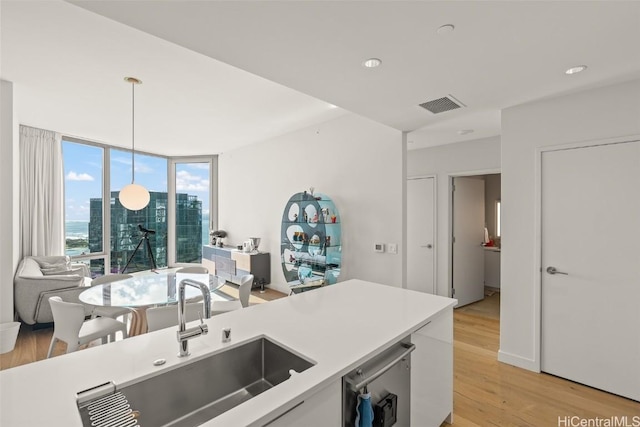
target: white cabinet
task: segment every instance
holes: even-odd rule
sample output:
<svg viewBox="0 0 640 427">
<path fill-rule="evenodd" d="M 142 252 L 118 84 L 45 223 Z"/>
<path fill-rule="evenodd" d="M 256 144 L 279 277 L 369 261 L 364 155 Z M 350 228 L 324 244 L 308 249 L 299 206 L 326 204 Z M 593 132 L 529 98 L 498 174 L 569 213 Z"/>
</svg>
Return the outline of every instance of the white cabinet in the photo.
<svg viewBox="0 0 640 427">
<path fill-rule="evenodd" d="M 430 320 L 432 321 L 411 335 L 411 341 L 417 346 L 411 357 L 411 425 L 425 427 L 440 426 L 443 421 L 451 422 L 453 409 L 453 312 L 451 306 Z"/>
<path fill-rule="evenodd" d="M 254 275 L 254 285 L 265 285 L 270 284 L 270 254 L 263 252 L 244 253 L 232 247 L 219 247 L 208 245 L 203 245 L 202 265 L 208 269 L 210 274 L 215 274 L 220 278 L 236 284 L 240 284 L 242 277 L 248 274 Z"/>
<path fill-rule="evenodd" d="M 341 386 L 341 380 L 339 379 L 310 397 L 302 401 L 287 412 L 269 422 L 264 425 L 266 427 L 289 427 L 293 426 L 316 427 L 339 427 L 341 424 L 341 395 L 342 391 Z"/>
<path fill-rule="evenodd" d="M 485 286 L 496 288 L 500 288 L 500 260 L 501 254 L 499 249 L 495 248 L 489 248 L 485 247 L 484 261 L 485 263 L 485 277 L 484 282 Z"/>
</svg>

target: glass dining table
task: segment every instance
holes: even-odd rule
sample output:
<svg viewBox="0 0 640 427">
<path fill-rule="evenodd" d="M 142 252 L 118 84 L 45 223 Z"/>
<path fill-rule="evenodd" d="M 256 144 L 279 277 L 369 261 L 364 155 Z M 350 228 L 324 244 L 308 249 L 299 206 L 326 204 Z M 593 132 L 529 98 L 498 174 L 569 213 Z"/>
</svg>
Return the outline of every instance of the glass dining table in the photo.
<svg viewBox="0 0 640 427">
<path fill-rule="evenodd" d="M 90 305 L 108 307 L 126 307 L 131 308 L 131 322 L 129 332 L 129 336 L 139 335 L 147 332 L 146 310 L 151 307 L 173 304 L 177 302 L 178 284 L 181 280 L 188 278 L 203 283 L 208 283 L 210 292 L 214 293 L 225 284 L 225 280 L 214 275 L 206 274 L 180 273 L 169 271 L 156 270 L 152 272 L 135 273 L 133 277 L 108 283 L 91 286 L 79 295 L 80 302 Z M 197 298 L 202 296 L 200 289 L 188 285 L 185 289 L 185 299 Z"/>
</svg>

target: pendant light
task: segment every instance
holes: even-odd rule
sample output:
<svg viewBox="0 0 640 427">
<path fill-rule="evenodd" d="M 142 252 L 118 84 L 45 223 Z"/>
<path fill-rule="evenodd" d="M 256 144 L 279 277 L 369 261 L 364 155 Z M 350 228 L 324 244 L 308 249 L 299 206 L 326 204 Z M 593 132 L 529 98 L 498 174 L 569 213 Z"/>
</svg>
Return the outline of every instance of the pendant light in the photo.
<svg viewBox="0 0 640 427">
<path fill-rule="evenodd" d="M 134 155 L 135 157 L 135 85 L 143 83 L 142 81 L 133 77 L 125 77 L 124 80 L 132 85 L 132 148 L 131 152 L 132 160 L 132 175 L 131 184 L 127 185 L 120 190 L 119 197 L 120 202 L 126 209 L 135 211 L 140 210 L 146 207 L 150 200 L 150 195 L 148 190 L 142 186 L 134 183 L 135 163 Z"/>
</svg>

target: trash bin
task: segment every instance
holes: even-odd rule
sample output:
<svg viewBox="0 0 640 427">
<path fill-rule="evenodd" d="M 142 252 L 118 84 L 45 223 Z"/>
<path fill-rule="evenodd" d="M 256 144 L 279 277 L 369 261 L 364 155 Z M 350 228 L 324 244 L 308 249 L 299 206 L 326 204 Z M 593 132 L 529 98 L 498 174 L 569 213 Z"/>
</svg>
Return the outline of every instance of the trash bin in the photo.
<svg viewBox="0 0 640 427">
<path fill-rule="evenodd" d="M 21 324 L 20 322 L 10 322 L 6 323 L 0 323 L 0 355 L 8 352 L 13 351 Z"/>
</svg>

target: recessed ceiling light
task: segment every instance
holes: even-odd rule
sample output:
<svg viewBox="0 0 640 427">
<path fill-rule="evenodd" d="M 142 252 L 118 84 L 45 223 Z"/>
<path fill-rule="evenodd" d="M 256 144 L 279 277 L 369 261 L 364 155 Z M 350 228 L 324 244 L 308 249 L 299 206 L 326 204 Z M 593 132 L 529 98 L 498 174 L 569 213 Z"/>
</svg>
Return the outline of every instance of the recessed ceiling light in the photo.
<svg viewBox="0 0 640 427">
<path fill-rule="evenodd" d="M 366 60 L 361 64 L 366 68 L 375 68 L 381 65 L 382 61 L 380 59 L 376 58 L 370 58 Z"/>
<path fill-rule="evenodd" d="M 587 66 L 585 65 L 581 65 L 579 66 L 571 67 L 565 71 L 565 74 L 570 75 L 576 74 L 581 72 L 587 69 Z"/>
<path fill-rule="evenodd" d="M 474 130 L 472 129 L 462 129 L 464 130 L 459 130 L 457 131 L 458 135 L 466 135 L 474 132 Z"/>
<path fill-rule="evenodd" d="M 454 31 L 455 27 L 453 24 L 446 24 L 441 26 L 436 30 L 437 34 L 442 35 L 450 33 Z"/>
</svg>

